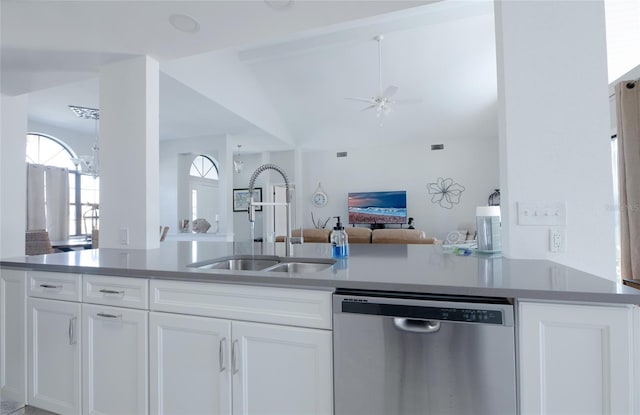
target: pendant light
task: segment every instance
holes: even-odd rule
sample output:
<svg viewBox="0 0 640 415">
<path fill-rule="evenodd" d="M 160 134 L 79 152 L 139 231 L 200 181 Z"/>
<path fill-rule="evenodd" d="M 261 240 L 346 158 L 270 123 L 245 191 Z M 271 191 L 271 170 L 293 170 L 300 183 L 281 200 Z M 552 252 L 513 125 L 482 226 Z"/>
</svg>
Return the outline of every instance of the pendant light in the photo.
<svg viewBox="0 0 640 415">
<path fill-rule="evenodd" d="M 237 144 L 237 151 L 234 155 L 233 160 L 233 164 L 235 173 L 239 173 L 242 171 L 243 167 L 243 161 L 239 159 L 240 148 L 243 146 L 239 144 L 238 146 Z"/>
<path fill-rule="evenodd" d="M 70 109 L 77 117 L 87 119 L 93 120 L 95 124 L 95 141 L 91 148 L 92 152 L 91 155 L 81 155 L 76 158 L 72 159 L 73 163 L 78 167 L 79 167 L 81 172 L 96 177 L 99 175 L 99 140 L 98 131 L 99 109 L 69 105 Z"/>
</svg>

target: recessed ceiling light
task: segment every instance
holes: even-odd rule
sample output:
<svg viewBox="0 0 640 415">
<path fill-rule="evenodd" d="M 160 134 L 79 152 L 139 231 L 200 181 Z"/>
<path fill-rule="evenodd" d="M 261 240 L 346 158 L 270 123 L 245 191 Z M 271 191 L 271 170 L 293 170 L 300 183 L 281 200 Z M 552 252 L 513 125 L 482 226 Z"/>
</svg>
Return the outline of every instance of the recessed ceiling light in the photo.
<svg viewBox="0 0 640 415">
<path fill-rule="evenodd" d="M 172 14 L 169 18 L 170 24 L 176 29 L 183 32 L 188 33 L 197 33 L 200 29 L 200 25 L 198 21 L 191 17 L 187 15 L 181 14 Z"/>
<path fill-rule="evenodd" d="M 264 1 L 270 8 L 278 10 L 285 9 L 293 5 L 294 1 L 295 0 L 264 0 Z"/>
</svg>

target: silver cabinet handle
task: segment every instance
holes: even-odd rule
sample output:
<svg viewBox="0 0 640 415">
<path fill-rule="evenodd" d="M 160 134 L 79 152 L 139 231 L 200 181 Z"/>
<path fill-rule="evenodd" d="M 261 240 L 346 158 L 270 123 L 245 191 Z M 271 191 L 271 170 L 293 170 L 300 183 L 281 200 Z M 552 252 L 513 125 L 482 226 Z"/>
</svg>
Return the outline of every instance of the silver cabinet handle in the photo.
<svg viewBox="0 0 640 415">
<path fill-rule="evenodd" d="M 75 325 L 76 325 L 77 317 L 73 316 L 75 317 L 70 318 L 69 323 L 68 333 L 69 337 L 69 345 L 73 345 L 77 343 Z"/>
<path fill-rule="evenodd" d="M 438 321 L 423 320 L 406 318 L 393 318 L 394 326 L 398 329 L 409 332 L 418 333 L 431 333 L 439 331 L 440 327 L 440 322 Z"/>
<path fill-rule="evenodd" d="M 61 289 L 62 285 L 43 284 L 40 284 L 40 287 L 47 289 Z"/>
<path fill-rule="evenodd" d="M 104 294 L 120 295 L 124 295 L 124 290 L 117 290 L 105 289 L 101 289 L 98 291 Z"/>
<path fill-rule="evenodd" d="M 231 358 L 232 369 L 232 373 L 235 374 L 238 372 L 237 363 L 237 354 L 236 349 L 238 342 L 238 340 L 234 340 L 232 343 Z"/>
<path fill-rule="evenodd" d="M 95 314 L 97 315 L 95 316 L 106 318 L 112 318 L 121 319 L 122 317 L 122 315 L 120 314 L 116 315 L 107 313 L 99 312 Z"/>
<path fill-rule="evenodd" d="M 220 372 L 222 372 L 226 370 L 226 368 L 224 364 L 224 346 L 226 342 L 226 338 L 222 338 L 219 343 L 219 360 Z"/>
</svg>

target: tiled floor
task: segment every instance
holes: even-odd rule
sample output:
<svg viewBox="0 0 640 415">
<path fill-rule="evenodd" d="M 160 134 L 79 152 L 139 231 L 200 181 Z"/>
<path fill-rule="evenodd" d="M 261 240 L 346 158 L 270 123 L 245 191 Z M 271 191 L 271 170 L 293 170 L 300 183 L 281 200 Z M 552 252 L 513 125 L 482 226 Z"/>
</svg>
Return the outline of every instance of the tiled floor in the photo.
<svg viewBox="0 0 640 415">
<path fill-rule="evenodd" d="M 30 406 L 26 406 L 10 414 L 11 415 L 56 415 L 55 413 L 44 410 Z"/>
<path fill-rule="evenodd" d="M 21 405 L 17 404 L 17 403 L 12 401 L 0 400 L 0 415 L 6 415 L 11 414 L 17 410 Z"/>
<path fill-rule="evenodd" d="M 56 414 L 30 406 L 23 407 L 15 402 L 9 401 L 0 401 L 0 415 L 56 415 Z"/>
</svg>

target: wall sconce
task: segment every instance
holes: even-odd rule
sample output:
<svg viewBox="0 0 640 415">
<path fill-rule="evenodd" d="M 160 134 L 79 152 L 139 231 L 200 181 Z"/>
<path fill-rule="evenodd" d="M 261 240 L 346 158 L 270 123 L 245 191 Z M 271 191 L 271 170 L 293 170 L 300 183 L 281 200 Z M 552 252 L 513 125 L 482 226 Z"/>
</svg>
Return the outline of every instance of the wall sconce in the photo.
<svg viewBox="0 0 640 415">
<path fill-rule="evenodd" d="M 239 173 L 242 171 L 243 167 L 243 161 L 239 159 L 239 155 L 240 149 L 243 145 L 237 145 L 238 150 L 237 151 L 233 158 L 233 164 L 235 173 Z"/>
</svg>

